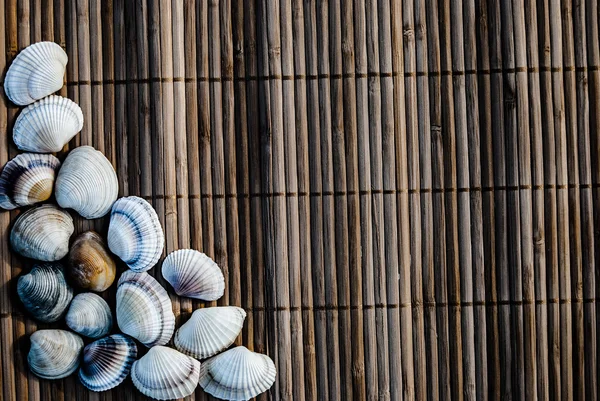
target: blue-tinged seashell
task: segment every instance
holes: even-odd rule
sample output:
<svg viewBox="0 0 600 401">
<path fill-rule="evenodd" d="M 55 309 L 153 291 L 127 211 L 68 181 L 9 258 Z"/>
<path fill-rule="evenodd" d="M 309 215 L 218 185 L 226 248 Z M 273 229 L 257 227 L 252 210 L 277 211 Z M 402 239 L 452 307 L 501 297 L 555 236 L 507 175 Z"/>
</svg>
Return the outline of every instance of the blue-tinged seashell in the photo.
<svg viewBox="0 0 600 401">
<path fill-rule="evenodd" d="M 162 267 L 162 272 L 163 276 L 172 286 L 178 295 L 208 301 L 213 301 L 218 299 L 223 295 L 225 286 L 223 273 L 217 264 L 209 257 L 203 253 L 190 249 L 184 249 L 170 253 L 163 262 Z"/>
<path fill-rule="evenodd" d="M 83 345 L 82 339 L 76 334 L 63 330 L 38 330 L 30 336 L 31 345 L 27 360 L 31 371 L 38 376 L 44 379 L 59 379 L 68 376 L 76 370 L 79 365 L 79 358 Z"/>
<path fill-rule="evenodd" d="M 72 301 L 65 318 L 68 327 L 74 331 L 84 336 L 92 338 L 99 338 L 108 334 L 112 327 L 112 314 L 108 305 L 104 299 L 97 295 L 92 293 L 80 293 Z"/>
</svg>

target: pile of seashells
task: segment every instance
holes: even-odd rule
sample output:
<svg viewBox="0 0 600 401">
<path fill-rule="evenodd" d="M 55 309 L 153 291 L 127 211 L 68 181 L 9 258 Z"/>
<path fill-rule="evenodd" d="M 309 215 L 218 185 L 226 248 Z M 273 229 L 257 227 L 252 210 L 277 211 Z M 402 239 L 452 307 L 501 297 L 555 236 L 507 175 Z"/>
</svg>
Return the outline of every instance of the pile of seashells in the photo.
<svg viewBox="0 0 600 401">
<path fill-rule="evenodd" d="M 18 216 L 11 231 L 10 238 L 12 249 L 21 255 L 37 261 L 29 273 L 18 278 L 17 292 L 26 310 L 37 320 L 47 323 L 57 322 L 64 317 L 66 324 L 73 332 L 57 329 L 39 330 L 32 334 L 28 362 L 32 372 L 43 379 L 61 379 L 77 371 L 82 384 L 92 391 L 104 391 L 119 386 L 130 372 L 133 384 L 144 395 L 160 400 L 187 397 L 199 386 L 214 397 L 230 400 L 247 400 L 269 389 L 275 381 L 276 371 L 273 361 L 266 355 L 255 353 L 242 346 L 229 349 L 241 331 L 246 314 L 242 308 L 231 306 L 201 308 L 193 312 L 192 317 L 175 332 L 175 318 L 168 293 L 147 271 L 157 264 L 164 249 L 164 234 L 157 215 L 151 205 L 143 199 L 133 196 L 118 199 L 118 180 L 112 165 L 102 153 L 89 146 L 78 147 L 70 152 L 62 164 L 52 153 L 60 151 L 83 127 L 83 114 L 78 105 L 66 98 L 50 95 L 62 87 L 67 55 L 60 46 L 51 42 L 40 42 L 27 47 L 15 58 L 6 75 L 4 92 L 13 103 L 26 107 L 16 120 L 13 133 L 14 142 L 23 153 L 8 162 L 0 175 L 0 207 L 10 210 L 47 201 L 54 194 L 57 205 L 45 204 L 34 206 Z M 224 277 L 218 265 L 206 255 L 196 250 L 184 249 L 170 253 L 162 263 L 162 275 L 178 295 L 208 301 L 216 300 L 224 294 Z M 73 220 L 65 209 L 71 209 L 86 219 L 95 219 L 110 214 L 107 242 L 93 230 L 82 233 L 69 244 L 74 230 Z M 103 292 L 115 281 L 116 271 L 114 254 L 130 268 L 119 277 L 116 294 L 116 319 L 121 334 L 110 334 L 113 328 L 112 312 L 105 300 L 93 292 Z M 137 360 L 138 346 L 135 339 L 150 350 Z M 86 346 L 81 336 L 95 340 Z M 71 285 L 83 291 L 75 296 Z M 171 341 L 175 349 L 164 346 Z"/>
</svg>

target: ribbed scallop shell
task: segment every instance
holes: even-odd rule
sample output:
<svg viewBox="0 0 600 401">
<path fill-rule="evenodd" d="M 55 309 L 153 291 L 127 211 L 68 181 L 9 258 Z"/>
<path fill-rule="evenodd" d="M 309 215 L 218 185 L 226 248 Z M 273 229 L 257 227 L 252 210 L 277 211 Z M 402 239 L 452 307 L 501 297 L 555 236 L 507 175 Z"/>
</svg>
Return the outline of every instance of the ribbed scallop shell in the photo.
<svg viewBox="0 0 600 401">
<path fill-rule="evenodd" d="M 49 153 L 58 152 L 83 128 L 83 115 L 79 106 L 68 98 L 52 95 L 36 102 L 23 110 L 16 120 L 13 131 L 13 140 L 17 147 L 21 150 L 39 153 Z"/>
<path fill-rule="evenodd" d="M 21 51 L 16 57 L 10 66 L 7 72 L 4 86 L 7 97 L 14 103 L 21 106 L 26 105 L 51 94 L 62 88 L 65 69 L 68 59 L 67 55 L 63 49 L 57 44 L 52 42 L 40 42 L 31 45 Z"/>
<path fill-rule="evenodd" d="M 58 379 L 66 377 L 75 371 L 79 365 L 79 358 L 83 345 L 82 339 L 76 334 L 63 330 L 38 330 L 30 336 L 31 345 L 28 357 L 28 363 L 32 372 L 43 379 Z"/>
<path fill-rule="evenodd" d="M 119 280 L 116 297 L 116 311 L 118 326 L 122 332 L 135 338 L 148 347 L 166 344 L 170 339 L 174 331 L 175 319 L 170 299 L 166 291 L 153 277 L 146 273 L 137 273 L 129 270 L 124 272 Z"/>
<path fill-rule="evenodd" d="M 56 174 L 60 166 L 60 161 L 52 155 L 46 154 L 41 154 L 25 153 L 17 156 L 8 162 L 5 166 L 0 175 L 0 207 L 9 210 L 42 202 L 50 198 L 52 193 Z"/>
<path fill-rule="evenodd" d="M 100 152 L 89 146 L 83 146 L 72 150 L 64 161 L 57 178 L 55 193 L 57 203 L 64 208 L 71 208 L 87 219 L 94 219 L 106 215 L 110 210 L 118 195 L 118 181 L 114 168 L 108 159 Z"/>
<path fill-rule="evenodd" d="M 184 249 L 173 252 L 166 257 L 162 265 L 162 273 L 164 278 L 171 284 L 178 295 L 188 297 L 200 299 L 207 301 L 213 301 L 218 299 L 224 294 L 224 279 L 222 271 L 216 263 L 209 257 L 203 253 L 190 249 Z"/>
<path fill-rule="evenodd" d="M 276 369 L 272 360 L 266 355 L 253 352 L 242 346 L 238 346 L 205 361 L 201 364 L 199 384 L 206 392 L 220 399 L 237 401 L 248 400 L 266 391 L 273 385 L 276 375 Z"/>
<path fill-rule="evenodd" d="M 10 240 L 13 250 L 23 256 L 34 259 L 44 261 L 54 261 L 59 260 L 66 256 L 69 250 L 69 239 L 74 230 L 73 221 L 70 215 L 66 212 L 52 205 L 43 205 L 29 209 L 18 217 L 11 231 Z"/>
<path fill-rule="evenodd" d="M 179 351 L 198 359 L 204 359 L 216 354 L 230 346 L 236 339 L 242 329 L 246 313 L 242 308 L 231 306 L 224 306 L 222 307 L 213 307 L 197 309 L 186 323 L 179 328 L 174 337 L 174 345 Z"/>
<path fill-rule="evenodd" d="M 116 267 L 104 241 L 100 235 L 93 231 L 86 231 L 78 236 L 72 243 L 68 258 L 69 264 L 67 272 L 72 281 L 80 288 L 98 292 L 104 291 L 111 286 L 115 279 Z"/>
<path fill-rule="evenodd" d="M 198 383 L 200 367 L 200 362 L 173 349 L 162 346 L 155 346 L 150 349 L 147 354 L 133 364 L 131 372 L 131 376 L 133 383 L 140 392 L 149 397 L 159 400 L 165 400 L 181 398 L 185 397 L 193 393 Z"/>
<path fill-rule="evenodd" d="M 38 320 L 45 322 L 54 322 L 58 320 L 63 316 L 73 297 L 73 291 L 66 282 L 62 265 L 59 263 L 44 263 L 39 265 L 34 266 L 29 273 L 20 277 L 17 286 L 17 292 L 25 308 Z"/>
<path fill-rule="evenodd" d="M 157 215 L 151 205 L 143 199 L 135 196 L 119 198 L 113 205 L 108 233 L 108 245 L 110 250 L 120 258 L 135 272 L 147 271 L 157 263 L 162 253 L 164 245 L 164 234 Z"/>
<path fill-rule="evenodd" d="M 133 363 L 137 356 L 137 347 L 134 341 L 130 337 L 120 334 L 115 334 L 96 341 L 86 346 L 83 352 L 83 358 L 79 372 L 79 378 L 82 384 L 89 389 L 96 392 L 109 390 L 117 386 L 122 383 L 130 371 Z"/>
<path fill-rule="evenodd" d="M 97 295 L 92 293 L 81 293 L 74 297 L 65 318 L 67 326 L 74 331 L 84 336 L 92 338 L 99 338 L 108 334 L 112 327 L 112 314 L 108 305 L 104 299 Z"/>
</svg>

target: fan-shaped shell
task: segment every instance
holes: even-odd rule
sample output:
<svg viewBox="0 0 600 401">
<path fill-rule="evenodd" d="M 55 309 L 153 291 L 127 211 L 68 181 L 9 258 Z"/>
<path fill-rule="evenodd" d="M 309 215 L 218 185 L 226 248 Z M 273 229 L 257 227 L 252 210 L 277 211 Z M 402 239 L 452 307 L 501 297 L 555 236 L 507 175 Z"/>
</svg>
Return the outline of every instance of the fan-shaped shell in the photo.
<svg viewBox="0 0 600 401">
<path fill-rule="evenodd" d="M 29 209 L 18 217 L 11 231 L 10 240 L 13 250 L 23 256 L 34 259 L 44 261 L 54 261 L 59 260 L 67 255 L 69 248 L 69 239 L 74 230 L 73 221 L 70 215 L 66 212 L 52 205 L 43 205 Z"/>
<path fill-rule="evenodd" d="M 87 219 L 93 219 L 101 217 L 109 212 L 118 195 L 118 181 L 114 168 L 108 159 L 100 152 L 89 146 L 82 146 L 71 151 L 65 160 L 56 180 L 56 201 L 62 208 L 71 208 Z"/>
<path fill-rule="evenodd" d="M 114 282 L 116 270 L 115 264 L 109 253 L 105 243 L 101 236 L 93 231 L 88 231 L 79 235 L 74 241 L 69 252 L 69 267 L 67 272 L 72 281 L 80 288 L 98 292 L 105 291 Z"/>
<path fill-rule="evenodd" d="M 60 166 L 60 161 L 53 155 L 26 153 L 17 156 L 6 164 L 0 175 L 0 207 L 10 210 L 20 207 L 42 202 L 50 198 L 53 189 L 56 173 Z"/>
<path fill-rule="evenodd" d="M 253 352 L 242 346 L 238 346 L 222 353 L 201 363 L 199 384 L 206 392 L 218 398 L 229 400 L 248 400 L 266 391 L 273 385 L 276 375 L 276 369 L 272 360 L 266 355 Z"/>
<path fill-rule="evenodd" d="M 30 272 L 20 277 L 17 284 L 17 292 L 25 308 L 38 320 L 45 322 L 54 322 L 58 320 L 63 316 L 73 297 L 73 291 L 66 281 L 61 263 L 45 263 L 34 266 Z"/>
<path fill-rule="evenodd" d="M 193 393 L 198 383 L 200 367 L 200 362 L 173 349 L 162 346 L 155 346 L 150 349 L 147 354 L 133 364 L 131 372 L 131 376 L 133 383 L 140 392 L 149 397 L 159 400 L 165 400 L 181 398 L 185 397 Z"/>
<path fill-rule="evenodd" d="M 164 235 L 157 214 L 149 203 L 142 198 L 131 196 L 119 199 L 113 204 L 108 234 L 108 245 L 110 250 L 120 258 L 135 272 L 147 271 L 157 263 L 162 253 L 164 245 Z"/>
<path fill-rule="evenodd" d="M 65 69 L 68 59 L 67 55 L 63 49 L 57 44 L 52 42 L 40 42 L 31 45 L 22 50 L 13 61 L 7 72 L 4 86 L 7 97 L 14 103 L 21 106 L 26 105 L 51 94 L 62 88 Z"/>
<path fill-rule="evenodd" d="M 151 276 L 146 273 L 136 273 L 129 270 L 124 272 L 119 280 L 116 297 L 116 311 L 118 325 L 122 332 L 135 338 L 148 347 L 167 344 L 174 332 L 175 320 L 170 299 L 165 289 Z"/>
<path fill-rule="evenodd" d="M 174 337 L 174 345 L 179 351 L 198 359 L 205 359 L 218 353 L 230 346 L 235 340 L 241 331 L 246 314 L 243 308 L 232 306 L 225 306 L 221 307 L 213 307 L 198 309 L 194 312 L 189 320 L 179 328 Z"/>
<path fill-rule="evenodd" d="M 83 341 L 78 335 L 64 330 L 38 330 L 30 336 L 31 345 L 28 357 L 28 363 L 32 372 L 43 379 L 58 379 L 66 377 L 75 371 L 79 365 L 79 356 L 83 347 Z"/>
<path fill-rule="evenodd" d="M 104 299 L 97 295 L 92 293 L 81 293 L 74 297 L 65 318 L 67 326 L 74 331 L 84 336 L 92 338 L 99 338 L 108 334 L 112 327 L 112 314 L 108 305 Z"/>
<path fill-rule="evenodd" d="M 79 378 L 82 384 L 89 389 L 96 392 L 109 390 L 119 385 L 126 377 L 129 373 L 132 365 L 137 356 L 137 347 L 134 341 L 130 337 L 120 334 L 115 334 L 96 341 L 86 346 L 83 352 L 83 358 L 79 372 Z"/>
<path fill-rule="evenodd" d="M 163 277 L 171 284 L 178 295 L 210 301 L 218 300 L 224 294 L 224 279 L 222 271 L 216 263 L 209 257 L 203 253 L 190 249 L 184 249 L 173 252 L 167 256 L 163 262 L 162 269 Z"/>
</svg>

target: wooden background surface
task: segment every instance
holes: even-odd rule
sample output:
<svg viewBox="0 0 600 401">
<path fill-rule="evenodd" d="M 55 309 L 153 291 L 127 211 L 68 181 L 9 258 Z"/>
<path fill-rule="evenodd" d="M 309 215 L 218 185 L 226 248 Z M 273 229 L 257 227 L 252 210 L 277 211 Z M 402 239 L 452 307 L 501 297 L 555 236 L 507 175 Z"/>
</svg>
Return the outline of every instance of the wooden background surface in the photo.
<svg viewBox="0 0 600 401">
<path fill-rule="evenodd" d="M 19 50 L 34 42 L 51 39 L 65 48 L 69 57 L 63 94 L 82 105 L 85 127 L 60 156 L 77 145 L 92 144 L 112 161 L 119 177 L 120 195 L 140 195 L 154 203 L 166 233 L 166 252 L 191 246 L 212 256 L 226 273 L 226 295 L 217 303 L 243 306 L 249 312 L 239 343 L 272 356 L 279 371 L 275 386 L 259 399 L 286 400 L 594 400 L 598 399 L 597 280 L 600 222 L 600 54 L 597 0 L 326 0 L 0 0 L 0 70 L 5 70 Z M 40 326 L 25 315 L 14 295 L 15 279 L 32 265 L 9 251 L 8 232 L 18 212 L 0 213 L 0 312 L 2 397 L 6 400 L 125 400 L 142 398 L 128 381 L 116 390 L 100 395 L 89 392 L 73 377 L 53 382 L 37 379 L 27 370 L 28 335 Z M 10 132 L 19 110 L 2 97 L 0 104 L 0 165 L 17 154 Z M 173 297 L 175 312 L 183 322 L 199 303 Z M 93 227 L 105 235 L 108 221 L 78 221 L 77 232 Z M 104 296 L 114 305 L 114 285 Z M 190 398 L 207 399 L 200 389 Z"/>
</svg>

